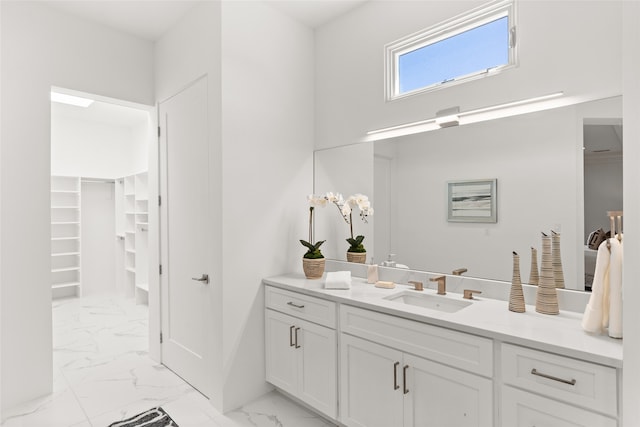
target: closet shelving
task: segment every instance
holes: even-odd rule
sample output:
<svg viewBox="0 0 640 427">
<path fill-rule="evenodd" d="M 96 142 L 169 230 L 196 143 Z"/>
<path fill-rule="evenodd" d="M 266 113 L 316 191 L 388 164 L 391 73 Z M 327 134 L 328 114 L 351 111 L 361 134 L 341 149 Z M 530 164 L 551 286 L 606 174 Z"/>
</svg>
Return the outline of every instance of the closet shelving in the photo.
<svg viewBox="0 0 640 427">
<path fill-rule="evenodd" d="M 148 240 L 148 176 L 146 171 L 137 174 L 126 176 L 118 181 L 120 188 L 116 195 L 121 197 L 116 203 L 116 237 L 121 247 L 120 251 L 122 258 L 121 266 L 124 270 L 124 292 L 126 296 L 135 298 L 136 303 L 148 304 L 148 260 L 147 256 Z"/>
<path fill-rule="evenodd" d="M 81 217 L 80 210 L 81 203 L 80 178 L 67 176 L 51 176 L 51 284 L 53 297 L 74 296 L 81 296 L 81 267 L 80 260 L 81 246 L 80 235 L 81 225 L 80 221 Z"/>
</svg>

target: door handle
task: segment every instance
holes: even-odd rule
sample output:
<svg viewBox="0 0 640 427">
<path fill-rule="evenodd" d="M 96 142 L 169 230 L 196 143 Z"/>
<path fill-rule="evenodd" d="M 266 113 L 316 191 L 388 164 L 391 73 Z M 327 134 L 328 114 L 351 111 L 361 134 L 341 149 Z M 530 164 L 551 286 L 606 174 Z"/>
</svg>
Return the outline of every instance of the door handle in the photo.
<svg viewBox="0 0 640 427">
<path fill-rule="evenodd" d="M 407 369 L 410 367 L 407 365 L 406 364 L 403 368 L 403 394 L 408 394 L 409 392 L 409 390 L 407 386 Z"/>
<path fill-rule="evenodd" d="M 393 366 L 394 372 L 393 379 L 394 377 L 394 390 L 396 390 L 400 388 L 397 381 L 397 367 L 399 366 L 400 362 L 395 362 Z"/>
<path fill-rule="evenodd" d="M 295 347 L 296 349 L 301 347 L 302 346 L 298 345 L 298 332 L 300 329 L 300 327 L 296 327 L 294 332 L 295 334 Z"/>
<path fill-rule="evenodd" d="M 293 331 L 295 327 L 296 326 L 291 326 L 290 329 L 290 347 L 294 347 L 295 345 L 293 341 Z"/>
<path fill-rule="evenodd" d="M 208 274 L 202 274 L 200 278 L 192 278 L 192 280 L 201 282 L 205 284 L 209 284 L 209 278 Z"/>
</svg>

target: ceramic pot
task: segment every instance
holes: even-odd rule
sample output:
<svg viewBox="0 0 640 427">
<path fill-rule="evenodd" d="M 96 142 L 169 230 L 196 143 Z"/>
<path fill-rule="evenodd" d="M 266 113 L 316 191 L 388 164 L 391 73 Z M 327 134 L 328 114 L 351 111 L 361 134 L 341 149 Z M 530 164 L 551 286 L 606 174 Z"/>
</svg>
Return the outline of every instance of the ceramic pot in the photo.
<svg viewBox="0 0 640 427">
<path fill-rule="evenodd" d="M 325 258 L 309 259 L 311 258 L 303 258 L 303 270 L 305 275 L 307 279 L 318 279 L 322 277 L 324 272 L 325 266 Z"/>
<path fill-rule="evenodd" d="M 521 313 L 526 311 L 523 290 L 521 281 L 519 261 L 519 255 L 515 252 L 513 252 L 513 267 L 512 284 L 510 292 L 509 301 L 509 310 L 514 312 Z"/>
<path fill-rule="evenodd" d="M 559 309 L 552 260 L 551 241 L 551 237 L 543 233 L 542 238 L 542 252 L 541 269 L 540 282 L 536 294 L 536 312 L 544 314 L 559 314 Z"/>
<path fill-rule="evenodd" d="M 359 263 L 363 263 L 363 265 L 366 261 L 366 252 L 347 252 L 347 261 L 350 262 Z"/>
</svg>

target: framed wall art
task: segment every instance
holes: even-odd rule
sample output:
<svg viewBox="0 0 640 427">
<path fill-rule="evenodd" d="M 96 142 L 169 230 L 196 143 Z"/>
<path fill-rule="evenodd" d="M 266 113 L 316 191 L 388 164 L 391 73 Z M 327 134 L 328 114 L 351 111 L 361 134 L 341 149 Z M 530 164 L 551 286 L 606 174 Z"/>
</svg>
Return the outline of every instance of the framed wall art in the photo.
<svg viewBox="0 0 640 427">
<path fill-rule="evenodd" d="M 480 180 L 461 180 L 448 182 L 448 222 L 497 223 L 497 179 L 482 179 Z"/>
</svg>

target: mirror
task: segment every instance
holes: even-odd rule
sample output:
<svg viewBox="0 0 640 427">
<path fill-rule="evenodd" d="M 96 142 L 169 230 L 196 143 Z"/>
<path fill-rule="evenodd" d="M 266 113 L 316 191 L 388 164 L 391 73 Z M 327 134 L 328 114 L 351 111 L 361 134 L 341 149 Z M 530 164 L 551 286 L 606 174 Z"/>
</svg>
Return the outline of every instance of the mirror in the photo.
<svg viewBox="0 0 640 427">
<path fill-rule="evenodd" d="M 622 97 L 611 98 L 391 139 L 357 144 L 316 151 L 314 185 L 315 193 L 339 192 L 346 196 L 361 192 L 371 198 L 374 214 L 366 224 L 354 215 L 354 235 L 364 234 L 368 262 L 373 258 L 378 265 L 392 253 L 396 262 L 411 269 L 450 274 L 456 269 L 466 268 L 465 276 L 510 281 L 512 274 L 512 250 L 520 254 L 522 281 L 528 282 L 531 262 L 531 247 L 537 248 L 540 266 L 540 233 L 554 230 L 561 234 L 561 251 L 566 289 L 585 289 L 585 229 L 593 226 L 585 220 L 583 144 L 584 125 L 607 121 L 622 123 Z M 448 222 L 448 183 L 455 180 L 496 180 L 497 222 Z M 329 205 L 316 214 L 316 237 L 325 240 L 323 252 L 326 258 L 345 260 L 349 228 L 335 207 Z M 599 206 L 590 201 L 589 210 L 600 211 L 605 230 L 610 201 L 603 200 Z"/>
</svg>

